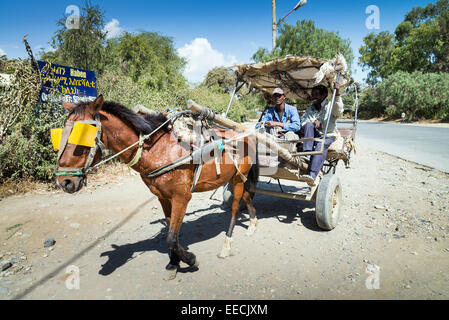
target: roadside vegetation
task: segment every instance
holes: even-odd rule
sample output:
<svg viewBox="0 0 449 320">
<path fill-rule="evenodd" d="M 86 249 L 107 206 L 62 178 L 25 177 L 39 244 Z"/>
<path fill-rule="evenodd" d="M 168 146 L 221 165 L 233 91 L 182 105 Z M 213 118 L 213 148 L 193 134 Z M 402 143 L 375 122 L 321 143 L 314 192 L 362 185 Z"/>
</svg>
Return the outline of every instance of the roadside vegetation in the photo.
<svg viewBox="0 0 449 320">
<path fill-rule="evenodd" d="M 425 7 L 416 7 L 409 12 L 402 23 L 397 26 L 394 34 L 385 31 L 377 34 L 372 33 L 365 37 L 363 46 L 359 50 L 361 56 L 358 64 L 365 70 L 369 71 L 367 79 L 368 87 L 364 90 L 360 102 L 360 117 L 367 118 L 377 117 L 400 118 L 402 113 L 405 113 L 407 120 L 412 121 L 428 119 L 440 119 L 444 121 L 449 121 L 449 22 L 449 0 L 440 0 L 435 3 L 430 3 Z"/>
<path fill-rule="evenodd" d="M 222 67 L 211 69 L 202 83 L 192 86 L 182 75 L 187 62 L 177 54 L 172 38 L 155 32 L 141 31 L 134 33 L 124 32 L 111 39 L 105 32 L 105 12 L 98 6 L 86 1 L 81 13 L 79 29 L 67 29 L 64 16 L 57 22 L 51 44 L 53 50 L 37 53 L 39 60 L 96 71 L 98 94 L 103 94 L 107 100 L 116 101 L 130 108 L 141 105 L 160 112 L 168 107 L 185 108 L 188 98 L 222 113 L 226 111 L 235 83 L 234 75 L 230 69 Z M 368 86 L 362 90 L 360 102 L 360 116 L 366 118 L 384 116 L 395 118 L 405 112 L 409 120 L 438 118 L 448 120 L 449 110 L 449 59 L 449 0 L 441 0 L 424 8 L 414 8 L 396 30 L 395 34 L 383 33 L 369 35 L 360 49 L 361 57 L 359 63 L 370 72 L 367 80 Z M 0 184 L 17 180 L 52 182 L 56 161 L 56 154 L 53 150 L 50 139 L 50 129 L 62 126 L 65 116 L 60 103 L 54 102 L 44 106 L 39 105 L 40 74 L 29 60 L 10 60 L 5 56 L 0 56 L 0 73 L 8 75 L 9 80 L 0 79 Z M 340 52 L 344 55 L 350 68 L 354 61 L 350 39 L 343 39 L 338 33 L 317 28 L 312 20 L 300 20 L 295 25 L 281 24 L 277 45 L 274 51 L 261 48 L 252 56 L 254 63 L 292 55 L 306 55 L 330 59 Z M 239 122 L 251 118 L 257 120 L 266 103 L 263 96 L 244 87 L 236 96 L 228 117 Z M 344 97 L 345 105 L 354 106 L 354 93 L 350 92 Z M 54 94 L 58 90 L 55 83 Z"/>
<path fill-rule="evenodd" d="M 66 17 L 62 17 L 56 24 L 56 30 L 51 42 L 53 50 L 46 52 L 42 51 L 37 54 L 39 59 L 52 63 L 96 71 L 98 94 L 103 94 L 107 100 L 118 102 L 132 109 L 137 105 L 143 105 L 150 109 L 161 111 L 169 107 L 185 108 L 187 99 L 192 99 L 221 113 L 226 111 L 235 83 L 231 70 L 224 68 L 216 68 L 209 73 L 204 82 L 194 87 L 189 84 L 182 74 L 187 61 L 177 55 L 171 38 L 154 32 L 142 31 L 135 33 L 124 32 L 113 38 L 108 38 L 104 31 L 105 21 L 105 12 L 97 5 L 86 2 L 80 13 L 80 29 L 67 29 L 65 23 Z M 5 56 L 0 56 L 0 74 L 8 74 L 8 79 L 1 78 L 0 90 L 0 185 L 10 185 L 11 181 L 32 181 L 51 182 L 55 170 L 56 154 L 53 150 L 50 138 L 50 128 L 62 127 L 66 115 L 60 103 L 50 103 L 43 106 L 39 104 L 39 95 L 41 84 L 40 76 L 31 59 L 21 60 L 10 60 Z M 248 95 L 248 90 L 244 90 L 236 97 L 228 116 L 238 122 L 257 116 L 257 110 L 264 107 L 263 99 L 257 95 Z M 216 76 L 227 78 L 226 86 Z M 58 95 L 56 83 L 52 94 Z"/>
</svg>

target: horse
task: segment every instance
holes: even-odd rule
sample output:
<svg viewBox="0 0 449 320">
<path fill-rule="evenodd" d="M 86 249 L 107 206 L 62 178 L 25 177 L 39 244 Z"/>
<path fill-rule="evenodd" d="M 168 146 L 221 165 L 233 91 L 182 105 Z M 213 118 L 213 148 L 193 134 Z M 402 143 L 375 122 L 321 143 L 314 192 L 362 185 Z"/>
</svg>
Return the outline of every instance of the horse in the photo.
<svg viewBox="0 0 449 320">
<path fill-rule="evenodd" d="M 141 117 L 128 108 L 118 103 L 105 101 L 101 95 L 93 101 L 75 104 L 63 102 L 63 106 L 68 113 L 65 128 L 71 124 L 82 121 L 93 123 L 97 120 L 97 127 L 101 127 L 94 149 L 93 166 L 101 159 L 102 153 L 98 144 L 114 153 L 120 152 L 139 140 L 140 135 L 154 134 L 144 142 L 141 157 L 131 168 L 139 173 L 144 183 L 158 199 L 163 209 L 168 230 L 166 240 L 169 251 L 169 262 L 166 267 L 167 279 L 175 279 L 181 261 L 192 267 L 198 268 L 199 262 L 194 253 L 185 250 L 179 243 L 178 237 L 187 206 L 192 197 L 192 187 L 194 179 L 195 164 L 189 163 L 181 166 L 160 176 L 149 178 L 148 174 L 190 153 L 190 149 L 179 143 L 173 131 L 173 127 L 164 114 L 156 113 Z M 193 192 L 204 192 L 214 190 L 228 183 L 233 187 L 233 199 L 231 209 L 231 220 L 219 258 L 225 258 L 230 255 L 233 230 L 235 226 L 237 213 L 241 202 L 245 204 L 251 217 L 247 235 L 253 235 L 258 223 L 252 200 L 254 194 L 250 192 L 251 186 L 257 183 L 258 175 L 256 144 L 253 139 L 246 137 L 239 141 L 244 144 L 244 153 L 236 164 L 227 151 L 222 153 L 219 164 L 220 170 L 216 169 L 216 162 L 213 158 L 203 164 L 201 174 Z M 63 147 L 62 142 L 58 157 L 58 171 L 70 169 L 83 173 L 74 175 L 69 172 L 60 172 L 56 177 L 56 184 L 67 193 L 77 193 L 88 180 L 84 168 L 92 151 L 92 147 L 67 143 Z M 128 164 L 138 151 L 136 146 L 119 155 L 120 160 Z M 225 138 L 237 137 L 237 132 L 227 130 L 219 135 Z M 247 178 L 246 183 L 242 177 Z"/>
</svg>

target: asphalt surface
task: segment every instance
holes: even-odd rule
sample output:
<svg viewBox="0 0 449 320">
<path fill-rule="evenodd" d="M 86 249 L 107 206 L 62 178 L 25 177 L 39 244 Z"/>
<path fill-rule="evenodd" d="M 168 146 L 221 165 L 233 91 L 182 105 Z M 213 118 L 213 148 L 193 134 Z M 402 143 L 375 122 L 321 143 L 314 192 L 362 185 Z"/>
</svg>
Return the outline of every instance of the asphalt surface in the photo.
<svg viewBox="0 0 449 320">
<path fill-rule="evenodd" d="M 356 142 L 372 148 L 398 157 L 407 160 L 445 172 L 449 174 L 449 128 L 410 125 L 404 124 L 395 124 L 380 122 L 359 122 L 357 131 Z"/>
</svg>

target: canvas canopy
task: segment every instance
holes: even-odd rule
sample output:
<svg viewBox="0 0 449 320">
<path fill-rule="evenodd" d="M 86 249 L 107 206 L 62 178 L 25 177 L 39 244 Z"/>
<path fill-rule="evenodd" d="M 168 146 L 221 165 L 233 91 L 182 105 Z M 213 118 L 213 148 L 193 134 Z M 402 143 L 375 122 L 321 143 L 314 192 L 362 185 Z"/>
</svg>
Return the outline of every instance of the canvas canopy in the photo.
<svg viewBox="0 0 449 320">
<path fill-rule="evenodd" d="M 248 84 L 251 89 L 254 88 L 266 94 L 271 96 L 274 89 L 279 87 L 283 89 L 288 100 L 298 100 L 311 101 L 311 92 L 313 87 L 321 84 L 332 89 L 338 72 L 341 72 L 340 83 L 341 91 L 354 82 L 347 72 L 347 64 L 343 55 L 339 54 L 333 59 L 328 61 L 323 59 L 308 57 L 289 56 L 282 59 L 278 59 L 265 63 L 251 64 L 253 65 L 245 64 L 235 66 L 237 79 Z"/>
</svg>

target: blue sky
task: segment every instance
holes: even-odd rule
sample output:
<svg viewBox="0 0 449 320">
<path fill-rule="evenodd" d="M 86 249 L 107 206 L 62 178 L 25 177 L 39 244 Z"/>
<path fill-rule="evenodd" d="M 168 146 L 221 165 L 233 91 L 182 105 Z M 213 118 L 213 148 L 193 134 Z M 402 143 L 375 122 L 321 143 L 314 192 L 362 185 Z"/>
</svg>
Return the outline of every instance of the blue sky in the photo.
<svg viewBox="0 0 449 320">
<path fill-rule="evenodd" d="M 92 4 L 99 4 L 106 13 L 106 22 L 111 35 L 121 31 L 136 32 L 140 30 L 154 31 L 173 38 L 178 53 L 190 60 L 184 75 L 192 82 L 200 81 L 208 69 L 221 64 L 230 65 L 237 63 L 250 63 L 252 54 L 260 47 L 271 49 L 271 0 L 233 0 L 219 1 L 179 0 L 157 1 L 150 0 L 106 1 L 93 0 Z M 424 6 L 437 0 L 411 0 L 403 1 L 381 0 L 353 0 L 349 1 L 327 0 L 308 0 L 307 5 L 292 14 L 286 19 L 287 23 L 294 24 L 301 19 L 313 19 L 318 27 L 331 31 L 336 31 L 344 38 L 350 38 L 356 59 L 353 65 L 355 80 L 360 81 L 366 76 L 357 65 L 359 49 L 365 36 L 371 32 L 378 32 L 386 30 L 393 32 L 398 24 L 403 20 L 406 13 L 416 6 Z M 26 34 L 34 52 L 38 52 L 40 47 L 49 48 L 49 43 L 56 28 L 56 21 L 64 15 L 67 6 L 72 5 L 83 6 L 85 0 L 48 0 L 44 2 L 30 1 L 10 1 L 0 0 L 0 54 L 7 54 L 8 58 L 27 57 L 21 39 Z M 369 5 L 376 5 L 380 10 L 380 30 L 367 30 L 365 22 L 369 15 L 364 12 Z M 277 0 L 277 19 L 281 18 L 295 6 L 298 0 Z"/>
</svg>

